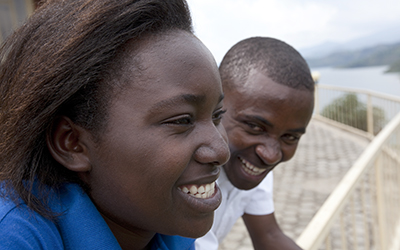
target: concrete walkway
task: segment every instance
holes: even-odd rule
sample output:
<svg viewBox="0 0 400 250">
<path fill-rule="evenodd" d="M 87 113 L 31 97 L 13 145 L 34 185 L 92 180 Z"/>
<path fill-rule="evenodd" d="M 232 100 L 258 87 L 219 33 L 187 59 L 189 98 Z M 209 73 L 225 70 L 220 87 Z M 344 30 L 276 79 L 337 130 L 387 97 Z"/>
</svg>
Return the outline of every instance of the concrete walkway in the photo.
<svg viewBox="0 0 400 250">
<path fill-rule="evenodd" d="M 369 141 L 316 120 L 312 119 L 307 130 L 307 134 L 302 137 L 295 156 L 288 162 L 278 165 L 274 172 L 274 192 L 275 214 L 279 224 L 284 232 L 295 241 L 314 215 L 341 179 L 367 146 Z M 243 221 L 239 219 L 221 245 L 219 250 L 249 250 L 253 249 L 252 244 Z"/>
</svg>

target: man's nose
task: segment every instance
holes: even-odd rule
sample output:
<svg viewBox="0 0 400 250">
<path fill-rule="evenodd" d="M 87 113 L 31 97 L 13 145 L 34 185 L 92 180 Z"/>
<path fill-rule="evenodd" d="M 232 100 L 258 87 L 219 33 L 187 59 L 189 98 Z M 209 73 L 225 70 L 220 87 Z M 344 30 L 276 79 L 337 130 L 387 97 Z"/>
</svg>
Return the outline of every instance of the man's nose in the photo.
<svg viewBox="0 0 400 250">
<path fill-rule="evenodd" d="M 265 142 L 256 146 L 256 153 L 263 161 L 266 165 L 274 165 L 280 162 L 281 161 L 283 156 L 280 144 L 277 140 L 270 138 L 268 138 Z"/>
</svg>

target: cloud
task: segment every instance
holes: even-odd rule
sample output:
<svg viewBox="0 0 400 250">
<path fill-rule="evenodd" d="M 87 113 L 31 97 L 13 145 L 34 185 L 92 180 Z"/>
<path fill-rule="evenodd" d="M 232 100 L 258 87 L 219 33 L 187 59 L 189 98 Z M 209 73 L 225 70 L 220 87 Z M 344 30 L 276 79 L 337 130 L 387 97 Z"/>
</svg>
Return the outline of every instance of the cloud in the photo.
<svg viewBox="0 0 400 250">
<path fill-rule="evenodd" d="M 229 48 L 238 41 L 253 36 L 271 36 L 285 41 L 297 48 L 313 46 L 328 41 L 343 42 L 373 33 L 383 28 L 400 22 L 400 0 L 327 0 L 323 1 L 317 0 L 187 0 L 191 9 L 196 33 L 199 37 L 214 54 L 218 63 Z"/>
</svg>

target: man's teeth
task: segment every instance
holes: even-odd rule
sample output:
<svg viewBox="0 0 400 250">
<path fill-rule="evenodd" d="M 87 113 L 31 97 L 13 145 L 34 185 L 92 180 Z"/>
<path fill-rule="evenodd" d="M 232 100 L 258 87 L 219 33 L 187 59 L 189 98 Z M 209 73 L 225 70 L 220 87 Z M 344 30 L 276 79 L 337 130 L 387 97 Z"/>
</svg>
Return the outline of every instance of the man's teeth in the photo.
<svg viewBox="0 0 400 250">
<path fill-rule="evenodd" d="M 243 159 L 239 158 L 242 163 L 242 166 L 245 172 L 251 175 L 255 175 L 253 176 L 259 175 L 268 170 L 266 169 L 261 169 L 257 167 L 256 167 L 250 163 Z"/>
<path fill-rule="evenodd" d="M 199 186 L 191 185 L 188 186 L 178 187 L 178 189 L 185 193 L 197 198 L 200 198 L 205 199 L 209 198 L 214 194 L 215 190 L 215 182 L 213 182 L 209 184 L 204 184 Z"/>
</svg>

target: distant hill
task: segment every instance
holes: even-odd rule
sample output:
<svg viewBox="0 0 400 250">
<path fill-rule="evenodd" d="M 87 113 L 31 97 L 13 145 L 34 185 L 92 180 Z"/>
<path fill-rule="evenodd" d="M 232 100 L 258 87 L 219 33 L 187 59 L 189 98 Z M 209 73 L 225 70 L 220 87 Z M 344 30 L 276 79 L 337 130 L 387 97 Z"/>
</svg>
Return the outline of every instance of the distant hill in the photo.
<svg viewBox="0 0 400 250">
<path fill-rule="evenodd" d="M 303 57 L 310 57 L 308 58 L 321 57 L 326 56 L 336 51 L 344 50 L 341 44 L 333 42 L 325 42 L 323 43 L 312 47 L 302 48 L 295 48 L 300 52 Z"/>
<path fill-rule="evenodd" d="M 356 50 L 350 50 L 344 51 L 334 52 L 326 56 L 321 57 L 317 58 L 305 58 L 310 66 L 311 67 L 337 67 L 348 68 L 361 67 L 374 66 L 389 65 L 391 66 L 389 70 L 391 72 L 400 72 L 400 42 L 392 44 L 386 44 L 378 45 L 362 49 Z"/>
<path fill-rule="evenodd" d="M 381 30 L 349 41 L 343 42 L 337 42 L 327 41 L 318 45 L 310 47 L 296 48 L 305 58 L 314 58 L 326 56 L 334 52 L 343 51 L 351 51 L 358 50 L 375 46 L 381 44 L 393 44 L 400 41 L 400 28 L 399 30 L 400 23 L 393 23 L 392 25 L 385 28 Z"/>
</svg>

